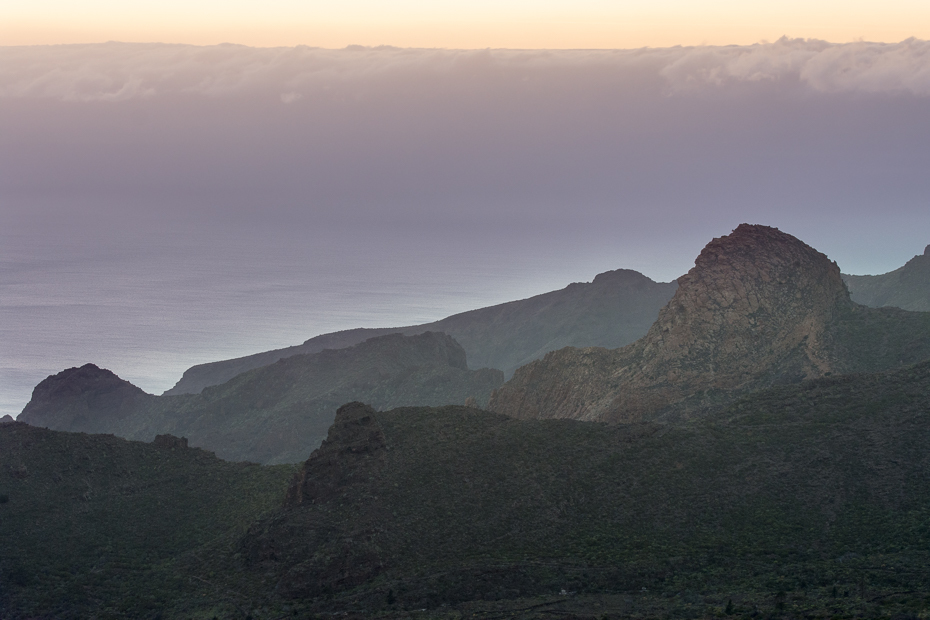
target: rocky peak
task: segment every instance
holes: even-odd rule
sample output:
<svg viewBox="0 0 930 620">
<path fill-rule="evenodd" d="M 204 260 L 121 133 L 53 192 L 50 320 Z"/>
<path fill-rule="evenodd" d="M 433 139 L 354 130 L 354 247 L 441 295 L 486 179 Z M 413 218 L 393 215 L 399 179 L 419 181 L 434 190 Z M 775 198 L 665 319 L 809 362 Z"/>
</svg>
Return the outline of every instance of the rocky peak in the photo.
<svg viewBox="0 0 930 620">
<path fill-rule="evenodd" d="M 640 420 L 664 416 L 670 406 L 701 395 L 727 393 L 775 383 L 819 376 L 831 370 L 831 355 L 825 343 L 828 325 L 838 312 L 853 305 L 836 263 L 794 237 L 768 226 L 741 224 L 731 234 L 711 241 L 696 260 L 694 268 L 678 280 L 678 289 L 645 337 L 623 349 L 608 351 L 601 349 L 563 349 L 519 370 L 512 381 L 493 394 L 490 409 L 521 417 L 566 417 L 607 420 Z"/>
<path fill-rule="evenodd" d="M 2 425 L 11 424 L 15 422 L 15 419 L 11 416 L 7 414 L 2 417 L 0 417 L 0 425 Z"/>
<path fill-rule="evenodd" d="M 655 282 L 648 277 L 637 271 L 628 269 L 617 269 L 597 274 L 593 280 L 592 284 L 599 286 L 631 286 L 655 284 Z"/>
<path fill-rule="evenodd" d="M 824 255 L 792 236 L 770 227 L 742 224 L 730 235 L 714 239 L 704 249 L 689 272 L 678 280 L 679 288 L 642 341 L 645 364 L 641 368 L 641 373 L 657 380 L 667 374 L 670 381 L 682 374 L 701 375 L 710 372 L 719 387 L 731 387 L 742 382 L 761 365 L 768 366 L 775 358 L 797 352 L 802 366 L 791 371 L 816 376 L 830 368 L 820 346 L 825 327 L 839 307 L 852 305 L 837 265 Z"/>
<path fill-rule="evenodd" d="M 925 248 L 923 255 L 926 256 L 930 256 L 930 245 L 927 245 Z"/>
</svg>

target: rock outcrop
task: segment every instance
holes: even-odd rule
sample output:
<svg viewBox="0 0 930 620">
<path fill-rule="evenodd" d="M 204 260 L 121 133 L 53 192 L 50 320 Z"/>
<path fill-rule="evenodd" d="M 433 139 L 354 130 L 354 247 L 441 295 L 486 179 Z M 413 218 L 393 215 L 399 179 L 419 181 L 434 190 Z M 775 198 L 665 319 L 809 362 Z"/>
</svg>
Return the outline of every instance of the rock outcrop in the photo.
<svg viewBox="0 0 930 620">
<path fill-rule="evenodd" d="M 346 486 L 370 482 L 373 473 L 383 461 L 386 447 L 384 433 L 375 419 L 375 410 L 369 406 L 359 402 L 351 402 L 339 408 L 326 439 L 304 464 L 289 488 L 285 502 L 285 506 L 296 506 L 307 502 L 312 503 L 325 502 L 344 493 Z"/>
<path fill-rule="evenodd" d="M 742 392 L 775 384 L 795 382 L 839 371 L 857 371 L 859 362 L 840 353 L 857 348 L 845 341 L 856 330 L 846 330 L 840 338 L 836 327 L 845 321 L 859 321 L 836 263 L 794 237 L 771 227 L 742 224 L 730 235 L 712 240 L 702 251 L 691 271 L 680 279 L 677 292 L 644 338 L 620 350 L 564 348 L 518 370 L 512 379 L 492 396 L 490 410 L 521 418 L 567 418 L 609 421 L 672 420 L 727 402 Z M 921 359 L 925 353 L 922 347 L 907 357 Z M 885 321 L 883 329 L 895 330 L 898 323 Z M 927 329 L 921 324 L 916 327 L 924 339 Z"/>
</svg>

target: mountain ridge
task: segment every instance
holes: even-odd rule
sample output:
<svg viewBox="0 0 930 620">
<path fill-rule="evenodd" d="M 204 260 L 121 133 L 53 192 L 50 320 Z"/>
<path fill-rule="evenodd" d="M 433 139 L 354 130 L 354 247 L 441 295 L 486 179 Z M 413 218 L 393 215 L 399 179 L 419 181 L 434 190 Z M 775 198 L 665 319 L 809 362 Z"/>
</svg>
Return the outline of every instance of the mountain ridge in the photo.
<svg viewBox="0 0 930 620">
<path fill-rule="evenodd" d="M 591 283 L 573 283 L 562 289 L 518 300 L 456 314 L 434 322 L 397 328 L 359 328 L 323 334 L 298 345 L 237 358 L 197 365 L 186 370 L 178 383 L 163 394 L 199 393 L 205 386 L 223 383 L 239 373 L 268 364 L 292 355 L 316 353 L 325 348 L 344 348 L 374 337 L 394 333 L 413 335 L 428 331 L 448 333 L 462 345 L 474 367 L 500 368 L 508 378 L 515 369 L 551 350 L 573 344 L 580 345 L 622 346 L 645 334 L 659 310 L 671 297 L 678 284 L 656 282 L 638 272 L 626 268 L 597 274 Z"/>
<path fill-rule="evenodd" d="M 872 307 L 892 306 L 911 311 L 930 311 L 930 245 L 928 245 L 922 255 L 916 255 L 903 266 L 885 274 L 875 275 L 843 275 L 844 279 L 849 287 L 853 301 Z"/>
<path fill-rule="evenodd" d="M 220 458 L 268 463 L 290 463 L 304 460 L 325 436 L 337 407 L 345 402 L 362 398 L 382 409 L 410 403 L 428 405 L 463 404 L 470 399 L 477 404 L 485 405 L 492 389 L 503 382 L 502 372 L 492 369 L 468 370 L 465 351 L 451 336 L 427 331 L 414 337 L 390 333 L 344 349 L 327 349 L 312 355 L 298 355 L 240 374 L 221 386 L 210 386 L 198 395 L 152 396 L 109 372 L 90 364 L 54 375 L 38 384 L 19 421 L 56 430 L 109 433 L 130 439 L 150 441 L 157 435 L 166 434 L 188 437 L 192 445 L 215 451 Z"/>
</svg>

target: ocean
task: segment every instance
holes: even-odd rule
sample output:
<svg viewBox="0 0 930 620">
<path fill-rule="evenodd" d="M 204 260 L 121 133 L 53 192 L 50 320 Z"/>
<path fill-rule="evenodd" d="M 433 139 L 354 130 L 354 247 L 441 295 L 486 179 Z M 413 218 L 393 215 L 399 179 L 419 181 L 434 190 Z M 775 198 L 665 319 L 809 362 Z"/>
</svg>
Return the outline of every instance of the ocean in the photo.
<svg viewBox="0 0 930 620">
<path fill-rule="evenodd" d="M 0 232 L 0 414 L 19 415 L 37 383 L 53 373 L 90 362 L 110 370 L 148 392 L 159 394 L 173 386 L 185 369 L 193 365 L 296 344 L 321 333 L 357 327 L 401 326 L 436 320 L 455 313 L 559 289 L 574 281 L 590 281 L 597 273 L 626 265 L 605 246 L 567 242 L 560 247 L 535 239 L 494 239 L 487 235 L 423 230 L 368 231 L 296 228 L 210 230 L 202 228 L 166 234 L 162 231 L 52 233 L 35 228 Z"/>
</svg>

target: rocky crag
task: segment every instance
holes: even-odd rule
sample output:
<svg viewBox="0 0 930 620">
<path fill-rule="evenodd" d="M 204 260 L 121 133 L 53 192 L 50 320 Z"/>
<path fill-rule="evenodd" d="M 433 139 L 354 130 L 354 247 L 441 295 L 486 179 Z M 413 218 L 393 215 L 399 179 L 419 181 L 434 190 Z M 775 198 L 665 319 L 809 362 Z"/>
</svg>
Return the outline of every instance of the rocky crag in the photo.
<svg viewBox="0 0 930 620">
<path fill-rule="evenodd" d="M 564 348 L 518 370 L 512 379 L 492 396 L 490 409 L 519 418 L 566 418 L 607 421 L 672 420 L 689 417 L 729 402 L 741 393 L 780 383 L 792 383 L 835 373 L 876 371 L 930 358 L 930 314 L 865 308 L 852 302 L 836 263 L 792 236 L 770 227 L 742 224 L 730 235 L 715 239 L 705 247 L 688 274 L 679 279 L 678 290 L 643 339 L 618 350 Z"/>
<path fill-rule="evenodd" d="M 158 397 L 148 394 L 106 370 L 90 365 L 66 370 L 41 382 L 35 389 L 32 398 L 19 417 L 19 421 L 56 430 L 108 433 L 131 439 L 151 441 L 158 435 L 169 434 L 188 438 L 190 445 L 215 451 L 220 458 L 268 463 L 292 463 L 304 460 L 323 441 L 337 408 L 346 402 L 363 399 L 380 410 L 405 405 L 486 404 L 493 389 L 504 383 L 501 371 L 492 369 L 468 370 L 464 349 L 446 334 L 429 332 L 415 336 L 391 335 L 374 338 L 353 347 L 290 357 L 271 365 L 249 371 L 220 386 L 209 387 L 202 394 Z"/>
<path fill-rule="evenodd" d="M 515 369 L 551 351 L 567 346 L 586 346 L 621 347 L 643 336 L 654 321 L 659 310 L 672 297 L 677 285 L 673 283 L 657 283 L 636 271 L 621 269 L 598 274 L 591 283 L 574 283 L 563 289 L 521 300 L 457 314 L 433 323 L 395 328 L 349 330 L 316 336 L 300 345 L 238 358 L 198 365 L 187 370 L 181 379 L 166 395 L 198 393 L 205 387 L 224 383 L 239 374 L 293 355 L 318 353 L 324 349 L 338 349 L 354 345 L 370 338 L 391 333 L 411 335 L 432 331 L 448 333 L 462 345 L 472 366 L 502 369 L 508 378 Z"/>
<path fill-rule="evenodd" d="M 922 255 L 917 255 L 900 268 L 885 274 L 877 275 L 843 275 L 849 288 L 852 301 L 872 307 L 882 307 L 891 306 L 913 311 L 930 311 L 930 245 L 928 245 Z"/>
</svg>

